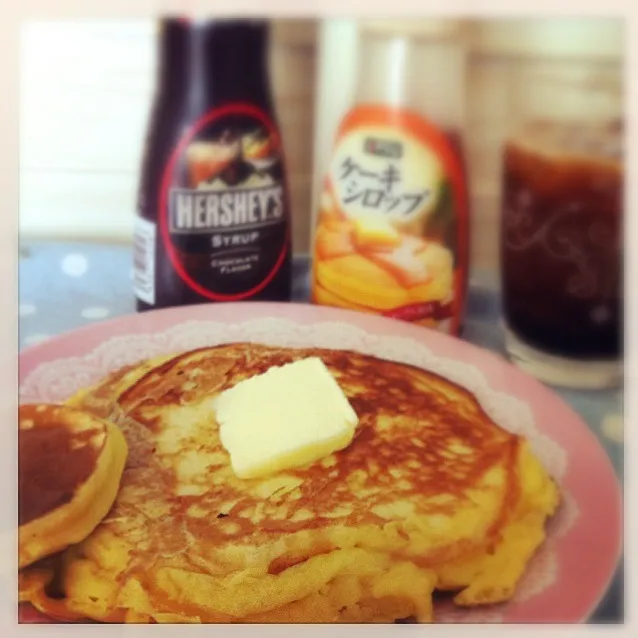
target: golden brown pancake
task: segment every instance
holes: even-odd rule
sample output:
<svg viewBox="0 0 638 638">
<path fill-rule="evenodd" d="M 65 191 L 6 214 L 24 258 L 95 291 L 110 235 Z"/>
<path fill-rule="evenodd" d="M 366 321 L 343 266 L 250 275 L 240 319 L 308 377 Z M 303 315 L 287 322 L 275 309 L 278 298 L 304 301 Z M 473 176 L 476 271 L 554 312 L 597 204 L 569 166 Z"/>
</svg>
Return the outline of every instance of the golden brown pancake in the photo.
<svg viewBox="0 0 638 638">
<path fill-rule="evenodd" d="M 544 536 L 543 524 L 557 505 L 557 489 L 530 452 L 525 441 L 493 424 L 471 393 L 438 376 L 416 368 L 352 352 L 320 349 L 291 349 L 248 344 L 234 344 L 198 350 L 115 374 L 72 401 L 120 423 L 131 451 L 112 512 L 83 543 L 67 551 L 56 575 L 64 594 L 63 612 L 104 621 L 215 622 L 385 622 L 411 616 L 425 622 L 432 620 L 432 591 L 437 588 L 457 591 L 459 604 L 494 602 L 510 597 L 525 565 Z M 232 473 L 227 453 L 220 444 L 212 403 L 219 392 L 268 368 L 311 356 L 320 356 L 345 391 L 360 420 L 352 445 L 313 464 L 261 479 L 241 480 Z M 47 612 L 46 578 L 31 575 L 23 573 L 25 597 Z"/>
<path fill-rule="evenodd" d="M 19 406 L 19 564 L 23 567 L 84 539 L 94 529 L 110 508 L 115 498 L 125 463 L 127 447 L 124 437 L 116 426 L 95 416 L 65 406 L 40 404 Z"/>
</svg>

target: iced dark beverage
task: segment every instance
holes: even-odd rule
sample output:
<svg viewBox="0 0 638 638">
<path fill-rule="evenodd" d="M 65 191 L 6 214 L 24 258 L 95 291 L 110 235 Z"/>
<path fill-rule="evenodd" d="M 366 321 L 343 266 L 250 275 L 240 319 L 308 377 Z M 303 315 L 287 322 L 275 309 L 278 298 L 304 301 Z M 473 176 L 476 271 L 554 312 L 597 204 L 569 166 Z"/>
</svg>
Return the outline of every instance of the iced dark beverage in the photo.
<svg viewBox="0 0 638 638">
<path fill-rule="evenodd" d="M 513 341 L 532 352 L 543 353 L 575 362 L 592 363 L 618 360 L 621 356 L 623 303 L 622 282 L 623 171 L 622 162 L 622 126 L 617 122 L 594 125 L 536 122 L 520 135 L 508 141 L 505 148 L 504 165 L 502 231 L 502 279 L 504 314 L 507 327 Z"/>
</svg>

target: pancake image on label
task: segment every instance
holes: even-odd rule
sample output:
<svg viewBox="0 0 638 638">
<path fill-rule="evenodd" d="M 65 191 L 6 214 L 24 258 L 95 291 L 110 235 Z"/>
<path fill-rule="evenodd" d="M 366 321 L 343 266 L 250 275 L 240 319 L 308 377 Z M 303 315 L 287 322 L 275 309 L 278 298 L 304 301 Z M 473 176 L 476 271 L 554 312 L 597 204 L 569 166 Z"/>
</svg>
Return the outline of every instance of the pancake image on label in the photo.
<svg viewBox="0 0 638 638">
<path fill-rule="evenodd" d="M 24 567 L 86 538 L 105 516 L 115 500 L 127 455 L 127 442 L 118 427 L 94 415 L 66 406 L 41 404 L 19 406 L 19 566 Z"/>
<path fill-rule="evenodd" d="M 545 534 L 544 525 L 559 503 L 559 489 L 530 451 L 528 442 L 493 423 L 470 392 L 426 370 L 353 352 L 313 348 L 297 349 L 241 343 L 200 349 L 132 367 L 73 397 L 69 403 L 119 424 L 127 440 L 130 452 L 117 497 L 109 514 L 85 540 L 67 549 L 57 562 L 26 567 L 20 574 L 21 598 L 57 618 L 83 618 L 106 622 L 177 622 L 262 623 L 387 622 L 410 618 L 420 622 L 434 622 L 433 592 L 451 591 L 457 605 L 472 606 L 508 600 Z M 240 382 L 273 368 L 311 357 L 321 358 L 359 418 L 350 445 L 316 461 L 258 478 L 240 479 L 233 471 L 215 419 L 215 398 Z"/>
<path fill-rule="evenodd" d="M 451 299 L 453 291 L 454 265 L 451 251 L 439 243 L 399 232 L 391 222 L 382 217 L 350 220 L 322 219 L 317 228 L 314 244 L 313 293 L 319 288 L 323 289 L 312 297 L 316 303 L 343 307 L 341 300 L 353 308 L 360 307 L 368 308 L 373 312 L 390 311 L 413 304 L 433 302 L 444 302 Z"/>
</svg>

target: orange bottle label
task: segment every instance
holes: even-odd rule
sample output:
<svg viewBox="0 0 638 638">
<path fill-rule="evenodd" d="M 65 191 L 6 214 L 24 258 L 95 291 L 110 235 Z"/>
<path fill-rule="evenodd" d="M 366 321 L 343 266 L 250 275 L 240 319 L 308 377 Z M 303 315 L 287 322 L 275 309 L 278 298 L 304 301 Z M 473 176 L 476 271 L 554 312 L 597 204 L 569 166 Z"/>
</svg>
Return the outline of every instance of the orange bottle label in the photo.
<svg viewBox="0 0 638 638">
<path fill-rule="evenodd" d="M 313 249 L 312 299 L 314 303 L 374 313 L 415 322 L 453 334 L 458 332 L 465 292 L 467 269 L 467 200 L 465 178 L 459 150 L 453 147 L 454 134 L 444 134 L 416 113 L 379 106 L 359 106 L 348 113 L 339 128 L 321 198 Z"/>
</svg>

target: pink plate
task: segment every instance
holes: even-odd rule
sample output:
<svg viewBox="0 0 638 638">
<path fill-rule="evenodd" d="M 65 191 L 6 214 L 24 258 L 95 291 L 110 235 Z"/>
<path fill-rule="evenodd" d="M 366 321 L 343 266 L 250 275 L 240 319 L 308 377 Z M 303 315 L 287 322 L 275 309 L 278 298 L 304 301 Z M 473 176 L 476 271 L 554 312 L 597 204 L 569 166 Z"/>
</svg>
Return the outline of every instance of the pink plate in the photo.
<svg viewBox="0 0 638 638">
<path fill-rule="evenodd" d="M 227 342 L 249 341 L 289 346 L 313 346 L 350 349 L 416 365 L 434 371 L 474 392 L 486 411 L 500 426 L 529 438 L 539 459 L 558 481 L 564 498 L 560 509 L 548 525 L 548 538 L 531 562 L 513 600 L 506 604 L 473 610 L 455 609 L 448 603 L 437 603 L 436 616 L 440 622 L 544 622 L 565 623 L 586 621 L 606 591 L 622 550 L 622 504 L 619 486 L 612 465 L 597 440 L 580 418 L 551 391 L 494 355 L 462 341 L 403 322 L 353 312 L 301 304 L 231 303 L 177 308 L 129 316 L 77 330 L 23 351 L 20 356 L 20 402 L 34 401 L 51 402 L 60 401 L 114 369 L 156 355 Z M 21 622 L 51 622 L 25 605 L 20 610 Z"/>
</svg>

